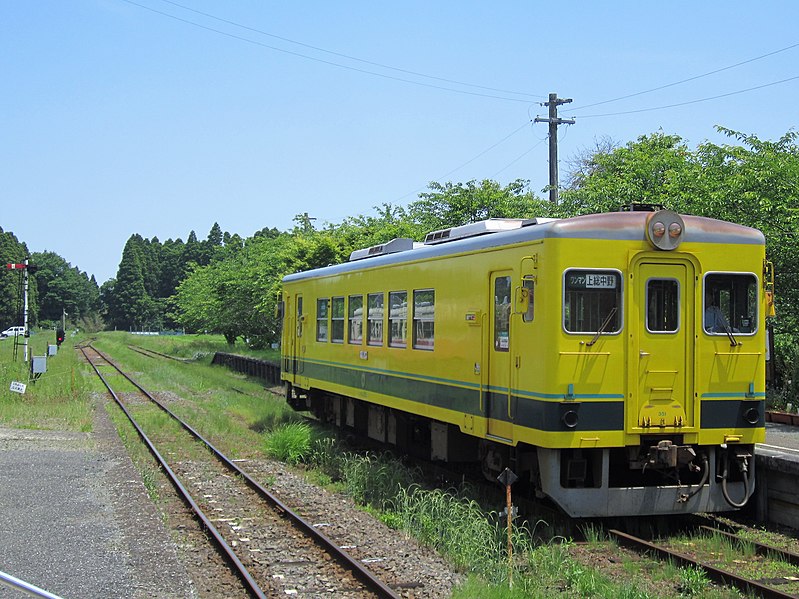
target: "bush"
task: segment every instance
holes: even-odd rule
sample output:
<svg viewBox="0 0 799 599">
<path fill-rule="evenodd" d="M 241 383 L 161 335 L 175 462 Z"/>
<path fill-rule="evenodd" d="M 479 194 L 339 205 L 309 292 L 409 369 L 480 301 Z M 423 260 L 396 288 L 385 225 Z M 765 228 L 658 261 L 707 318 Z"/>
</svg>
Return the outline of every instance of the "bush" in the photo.
<svg viewBox="0 0 799 599">
<path fill-rule="evenodd" d="M 286 424 L 265 434 L 265 451 L 273 458 L 295 465 L 301 462 L 309 453 L 311 445 L 311 428 L 308 424 L 300 422 Z"/>
</svg>

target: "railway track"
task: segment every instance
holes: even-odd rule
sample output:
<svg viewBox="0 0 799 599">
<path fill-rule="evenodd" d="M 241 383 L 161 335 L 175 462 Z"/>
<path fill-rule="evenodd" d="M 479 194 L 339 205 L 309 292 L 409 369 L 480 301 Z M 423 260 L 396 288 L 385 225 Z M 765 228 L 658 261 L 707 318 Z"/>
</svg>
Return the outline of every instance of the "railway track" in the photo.
<svg viewBox="0 0 799 599">
<path fill-rule="evenodd" d="M 747 594 L 768 599 L 786 599 L 799 597 L 798 572 L 793 576 L 771 576 L 766 578 L 754 579 L 715 564 L 695 557 L 687 553 L 675 550 L 663 542 L 652 542 L 615 529 L 608 529 L 607 534 L 620 545 L 676 564 L 682 567 L 689 567 L 701 569 L 710 580 L 722 585 L 734 587 Z M 733 546 L 744 548 L 774 563 L 784 563 L 793 566 L 799 565 L 799 555 L 779 548 L 740 537 L 734 534 L 706 526 L 699 526 L 698 531 L 704 534 L 719 535 Z M 792 593 L 782 590 L 777 587 L 791 584 Z"/>
<path fill-rule="evenodd" d="M 184 501 L 188 505 L 230 569 L 235 573 L 250 596 L 261 597 L 287 594 L 308 595 L 332 595 L 344 597 L 399 597 L 395 592 L 323 533 L 288 507 L 223 454 L 211 443 L 124 372 L 108 357 L 89 344 L 80 349 L 119 406 L 129 419 Z M 191 443 L 175 444 L 164 438 L 155 441 L 149 437 L 136 419 L 134 412 L 143 414 L 154 406 L 177 424 L 176 428 L 208 451 L 179 452 L 174 448 L 193 445 Z M 122 396 L 114 391 L 101 370 L 106 364 L 137 388 L 137 397 Z M 169 446 L 169 464 L 160 449 L 156 446 Z"/>
<path fill-rule="evenodd" d="M 181 362 L 190 362 L 191 360 L 180 358 L 146 348 L 140 346 L 132 345 L 128 345 L 128 348 L 135 352 L 148 357 L 154 357 L 166 358 L 174 361 Z"/>
</svg>

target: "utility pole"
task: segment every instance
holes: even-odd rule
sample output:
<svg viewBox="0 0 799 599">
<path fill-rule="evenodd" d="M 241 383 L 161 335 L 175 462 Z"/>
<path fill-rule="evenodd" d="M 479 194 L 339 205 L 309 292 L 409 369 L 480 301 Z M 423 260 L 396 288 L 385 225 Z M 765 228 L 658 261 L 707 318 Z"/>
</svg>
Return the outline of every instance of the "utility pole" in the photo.
<svg viewBox="0 0 799 599">
<path fill-rule="evenodd" d="M 533 122 L 545 122 L 549 123 L 549 176 L 550 200 L 555 206 L 558 202 L 558 189 L 559 185 L 558 168 L 557 135 L 557 126 L 561 124 L 575 124 L 575 119 L 560 119 L 557 115 L 557 106 L 572 102 L 572 99 L 562 99 L 558 98 L 556 93 L 549 93 L 549 101 L 542 104 L 549 107 L 549 113 L 548 118 L 542 118 L 536 117 Z"/>
</svg>

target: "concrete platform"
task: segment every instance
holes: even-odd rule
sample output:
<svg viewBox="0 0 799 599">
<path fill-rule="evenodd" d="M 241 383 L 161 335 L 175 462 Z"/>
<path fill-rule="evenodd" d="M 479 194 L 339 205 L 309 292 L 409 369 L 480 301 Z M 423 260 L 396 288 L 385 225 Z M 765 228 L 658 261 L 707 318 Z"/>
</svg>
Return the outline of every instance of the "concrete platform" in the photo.
<svg viewBox="0 0 799 599">
<path fill-rule="evenodd" d="M 196 597 L 197 593 L 177 555 L 178 551 L 149 498 L 138 474 L 123 448 L 101 405 L 95 411 L 95 430 L 91 433 L 23 430 L 0 427 L 0 571 L 64 599 L 106 599 L 110 597 L 125 599 Z M 0 599 L 15 599 L 27 595 L 0 583 Z"/>
<path fill-rule="evenodd" d="M 799 427 L 767 422 L 766 427 L 766 443 L 756 445 L 756 486 L 753 507 L 755 517 L 759 522 L 799 529 Z"/>
</svg>

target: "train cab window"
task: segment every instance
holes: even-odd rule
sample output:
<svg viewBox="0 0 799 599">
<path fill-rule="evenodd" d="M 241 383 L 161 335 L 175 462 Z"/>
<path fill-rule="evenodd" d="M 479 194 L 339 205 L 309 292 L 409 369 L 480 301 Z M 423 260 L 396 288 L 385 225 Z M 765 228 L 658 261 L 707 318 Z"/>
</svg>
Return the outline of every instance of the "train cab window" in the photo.
<svg viewBox="0 0 799 599">
<path fill-rule="evenodd" d="M 509 351 L 509 329 L 511 306 L 511 278 L 508 276 L 499 276 L 495 278 L 494 293 L 494 350 L 504 352 Z"/>
<path fill-rule="evenodd" d="M 671 333 L 679 331 L 679 312 L 680 298 L 679 281 L 672 279 L 651 279 L 647 281 L 646 292 L 647 298 L 646 327 L 649 332 L 658 333 Z"/>
<path fill-rule="evenodd" d="M 348 342 L 351 344 L 361 344 L 363 340 L 363 318 L 364 314 L 363 307 L 363 295 L 353 295 L 349 297 L 348 322 Z"/>
<path fill-rule="evenodd" d="M 384 300 L 384 293 L 368 294 L 367 331 L 367 342 L 369 345 L 380 346 L 383 344 Z"/>
<path fill-rule="evenodd" d="M 344 297 L 332 297 L 331 314 L 331 341 L 334 343 L 343 343 L 344 339 L 345 302 Z"/>
<path fill-rule="evenodd" d="M 417 349 L 430 350 L 434 350 L 434 320 L 435 294 L 434 290 L 414 290 L 413 331 L 413 348 Z"/>
<path fill-rule="evenodd" d="M 757 316 L 758 288 L 757 277 L 753 274 L 735 273 L 709 273 L 705 276 L 704 289 L 703 326 L 706 332 L 712 335 L 753 334 L 757 329 Z"/>
<path fill-rule="evenodd" d="M 390 332 L 389 345 L 391 347 L 405 348 L 407 345 L 407 317 L 408 313 L 407 292 L 403 291 L 389 292 L 389 328 Z"/>
<path fill-rule="evenodd" d="M 617 333 L 621 330 L 622 288 L 621 272 L 614 270 L 597 270 L 571 269 L 564 272 L 564 328 L 567 332 L 588 334 L 603 333 L 608 334 Z"/>
<path fill-rule="evenodd" d="M 328 341 L 328 332 L 329 328 L 328 321 L 328 312 L 329 298 L 321 298 L 317 300 L 317 318 L 316 337 L 317 341 L 325 342 Z"/>
</svg>

